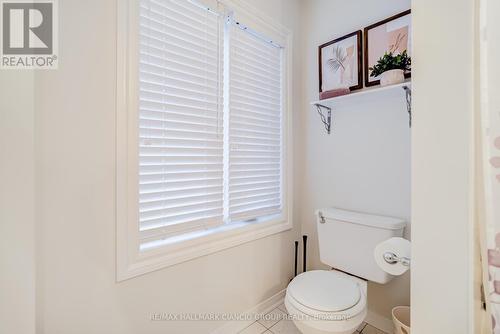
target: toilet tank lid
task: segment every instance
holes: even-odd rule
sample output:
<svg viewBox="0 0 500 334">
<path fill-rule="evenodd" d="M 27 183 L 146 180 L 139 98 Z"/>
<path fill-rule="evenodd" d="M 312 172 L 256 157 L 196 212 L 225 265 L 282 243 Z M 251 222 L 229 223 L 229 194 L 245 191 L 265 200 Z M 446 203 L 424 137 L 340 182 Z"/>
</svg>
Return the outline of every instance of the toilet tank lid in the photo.
<svg viewBox="0 0 500 334">
<path fill-rule="evenodd" d="M 403 219 L 398 218 L 375 215 L 351 211 L 335 208 L 325 208 L 317 211 L 317 215 L 321 214 L 324 218 L 328 219 L 332 219 L 342 221 L 350 223 L 363 225 L 380 228 L 392 230 L 397 230 L 401 229 L 405 227 L 406 223 Z"/>
</svg>

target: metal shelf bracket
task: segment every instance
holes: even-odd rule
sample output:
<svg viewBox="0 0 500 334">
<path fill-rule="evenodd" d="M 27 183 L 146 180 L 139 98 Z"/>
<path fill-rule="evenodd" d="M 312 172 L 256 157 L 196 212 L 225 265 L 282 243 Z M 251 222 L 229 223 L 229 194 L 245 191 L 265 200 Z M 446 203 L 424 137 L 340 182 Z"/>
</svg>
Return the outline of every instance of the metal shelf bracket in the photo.
<svg viewBox="0 0 500 334">
<path fill-rule="evenodd" d="M 325 129 L 327 132 L 327 134 L 330 134 L 331 130 L 331 108 L 320 104 L 315 104 L 316 107 L 319 115 L 320 115 L 322 123 L 324 124 Z M 325 109 L 326 111 L 326 116 L 323 112 L 322 109 Z"/>
<path fill-rule="evenodd" d="M 404 89 L 406 97 L 407 109 L 409 116 L 409 126 L 411 129 L 412 123 L 412 93 L 411 88 L 407 86 L 403 86 L 402 88 Z"/>
</svg>

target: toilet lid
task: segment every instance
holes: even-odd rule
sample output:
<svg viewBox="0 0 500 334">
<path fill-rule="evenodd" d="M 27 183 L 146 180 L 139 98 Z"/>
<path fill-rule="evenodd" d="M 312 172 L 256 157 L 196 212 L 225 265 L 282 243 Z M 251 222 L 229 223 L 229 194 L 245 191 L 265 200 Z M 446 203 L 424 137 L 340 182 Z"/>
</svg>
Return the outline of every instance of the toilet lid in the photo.
<svg viewBox="0 0 500 334">
<path fill-rule="evenodd" d="M 360 287 L 353 281 L 334 271 L 329 271 L 317 270 L 303 273 L 294 278 L 288 287 L 288 291 L 295 300 L 306 307 L 316 310 L 326 312 L 339 312 L 353 307 L 360 301 L 361 297 Z"/>
</svg>

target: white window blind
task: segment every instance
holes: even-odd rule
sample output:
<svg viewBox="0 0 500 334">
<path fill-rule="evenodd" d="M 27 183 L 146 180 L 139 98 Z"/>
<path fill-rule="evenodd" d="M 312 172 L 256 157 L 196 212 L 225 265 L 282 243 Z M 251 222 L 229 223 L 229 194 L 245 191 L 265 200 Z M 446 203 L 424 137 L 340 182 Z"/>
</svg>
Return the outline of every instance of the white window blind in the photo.
<svg viewBox="0 0 500 334">
<path fill-rule="evenodd" d="M 195 0 L 140 0 L 139 40 L 139 227 L 142 247 L 147 248 L 161 240 L 213 228 L 226 223 L 251 220 L 278 215 L 283 211 L 283 179 L 282 48 L 248 28 L 221 14 L 216 0 L 203 0 L 204 6 Z"/>
<path fill-rule="evenodd" d="M 223 223 L 223 134 L 222 121 L 223 105 L 222 100 L 223 56 L 223 20 L 221 16 L 188 0 L 140 0 L 139 58 L 139 218 L 141 235 L 143 242 L 196 230 L 210 228 Z"/>
<path fill-rule="evenodd" d="M 249 220 L 281 213 L 282 209 L 283 147 L 282 130 L 282 48 L 257 35 L 249 29 L 233 22 L 230 29 L 229 82 L 229 149 L 228 214 L 230 221 Z"/>
</svg>

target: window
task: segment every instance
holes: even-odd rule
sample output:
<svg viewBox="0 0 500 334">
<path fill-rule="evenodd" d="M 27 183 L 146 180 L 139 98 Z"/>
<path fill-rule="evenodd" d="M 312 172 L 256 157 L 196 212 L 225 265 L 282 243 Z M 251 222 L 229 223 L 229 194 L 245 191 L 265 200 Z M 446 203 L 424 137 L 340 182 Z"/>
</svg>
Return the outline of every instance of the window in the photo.
<svg viewBox="0 0 500 334">
<path fill-rule="evenodd" d="M 117 213 L 118 279 L 123 279 L 291 228 L 288 143 L 289 132 L 288 99 L 289 74 L 287 70 L 290 35 L 285 29 L 270 25 L 260 19 L 260 15 L 234 1 L 222 2 L 213 0 L 130 0 L 128 8 L 120 8 L 119 43 L 123 52 L 118 58 Z"/>
</svg>

